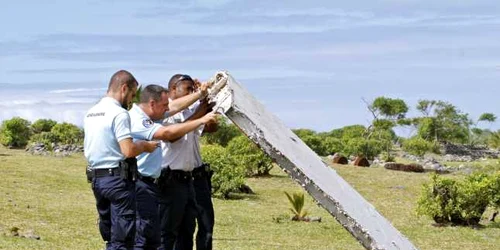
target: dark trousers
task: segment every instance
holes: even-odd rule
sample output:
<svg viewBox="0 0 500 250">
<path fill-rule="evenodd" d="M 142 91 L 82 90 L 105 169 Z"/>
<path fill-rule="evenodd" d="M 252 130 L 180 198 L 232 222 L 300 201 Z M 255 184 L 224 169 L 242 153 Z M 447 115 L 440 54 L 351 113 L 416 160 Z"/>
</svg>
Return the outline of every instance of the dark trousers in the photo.
<svg viewBox="0 0 500 250">
<path fill-rule="evenodd" d="M 195 225 L 195 221 L 197 209 L 195 198 L 193 183 L 191 178 L 185 179 L 177 178 L 171 175 L 166 179 L 166 183 L 162 185 L 160 206 L 161 226 L 162 249 L 167 250 L 177 249 L 175 250 L 193 249 L 193 238 Z"/>
<path fill-rule="evenodd" d="M 92 187 L 96 201 L 96 205 L 99 216 L 99 228 L 103 240 L 107 242 L 106 249 L 110 250 L 119 249 L 131 249 L 134 243 L 135 225 L 135 184 L 133 181 L 125 180 L 118 176 L 106 176 L 92 179 Z"/>
<path fill-rule="evenodd" d="M 193 182 L 198 211 L 197 219 L 198 229 L 196 237 L 196 250 L 212 250 L 212 239 L 214 224 L 214 210 L 212 201 L 211 196 L 211 178 L 208 173 L 204 173 L 203 175 L 197 176 L 194 178 Z"/>
<path fill-rule="evenodd" d="M 153 179 L 147 178 L 139 178 L 136 182 L 136 232 L 134 249 L 147 249 L 156 250 L 161 244 L 160 224 L 159 203 L 159 197 L 160 193 L 157 185 L 155 184 Z"/>
</svg>

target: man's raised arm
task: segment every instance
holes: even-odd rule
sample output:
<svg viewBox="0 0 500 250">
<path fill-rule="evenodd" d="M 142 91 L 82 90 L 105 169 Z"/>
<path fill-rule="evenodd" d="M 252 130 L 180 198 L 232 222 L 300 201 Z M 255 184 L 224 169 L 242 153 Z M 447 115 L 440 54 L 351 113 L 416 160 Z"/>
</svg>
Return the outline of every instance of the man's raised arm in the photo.
<svg viewBox="0 0 500 250">
<path fill-rule="evenodd" d="M 198 100 L 202 100 L 203 99 L 207 96 L 210 85 L 209 83 L 201 83 L 198 92 L 187 95 L 183 97 L 178 98 L 169 102 L 169 111 L 167 111 L 167 115 L 165 116 L 171 116 L 187 108 L 191 105 Z"/>
</svg>

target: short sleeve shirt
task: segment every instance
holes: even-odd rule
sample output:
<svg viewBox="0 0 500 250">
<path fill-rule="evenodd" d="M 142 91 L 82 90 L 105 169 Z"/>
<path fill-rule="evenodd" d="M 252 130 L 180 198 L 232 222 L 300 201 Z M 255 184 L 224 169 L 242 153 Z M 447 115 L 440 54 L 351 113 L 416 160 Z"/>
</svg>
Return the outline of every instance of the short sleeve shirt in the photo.
<svg viewBox="0 0 500 250">
<path fill-rule="evenodd" d="M 154 135 L 162 126 L 161 124 L 150 119 L 150 118 L 138 105 L 134 104 L 129 113 L 131 121 L 131 135 L 134 140 L 145 140 L 149 141 L 153 140 Z M 157 149 L 150 153 L 145 152 L 137 156 L 138 172 L 143 176 L 157 178 L 159 177 L 161 172 L 162 152 L 160 146 Z"/>
<path fill-rule="evenodd" d="M 168 143 L 162 142 L 162 149 L 163 153 L 162 168 L 168 167 L 173 170 L 191 171 L 202 164 L 199 147 L 199 137 L 203 130 L 203 126 L 200 126 L 199 128 L 186 134 L 176 141 Z M 200 103 L 196 103 L 190 107 L 164 120 L 162 124 L 167 125 L 181 123 L 191 116 Z"/>
<path fill-rule="evenodd" d="M 119 143 L 122 140 L 131 138 L 130 129 L 130 118 L 127 110 L 123 109 L 120 104 L 116 99 L 109 97 L 104 97 L 85 114 L 84 121 L 84 131 L 85 135 L 84 142 L 84 154 L 90 167 L 97 169 L 114 168 L 119 166 L 119 161 L 124 159 Z"/>
</svg>

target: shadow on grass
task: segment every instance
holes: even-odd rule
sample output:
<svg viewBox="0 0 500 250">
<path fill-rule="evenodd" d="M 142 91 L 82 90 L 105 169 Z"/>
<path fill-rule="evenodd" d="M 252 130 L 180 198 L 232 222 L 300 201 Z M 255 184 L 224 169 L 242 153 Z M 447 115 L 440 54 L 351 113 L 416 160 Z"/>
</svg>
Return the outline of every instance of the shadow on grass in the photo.
<svg viewBox="0 0 500 250">
<path fill-rule="evenodd" d="M 500 229 L 500 222 L 491 222 L 487 224 L 483 227 L 486 228 L 491 228 Z"/>
<path fill-rule="evenodd" d="M 0 157 L 1 157 L 4 156 L 2 157 L 11 156 L 11 154 L 8 154 L 0 153 Z"/>
<path fill-rule="evenodd" d="M 269 242 L 260 242 L 262 241 L 258 239 L 244 238 L 213 238 L 213 241 L 228 242 L 248 242 L 248 244 L 253 244 L 250 242 L 259 242 L 259 245 L 271 246 L 275 247 L 279 246 L 281 248 L 289 249 L 295 247 L 295 245 L 293 245 L 287 244 L 289 245 L 271 243 Z"/>
<path fill-rule="evenodd" d="M 256 194 L 234 193 L 230 193 L 228 196 L 228 197 L 223 198 L 219 197 L 214 197 L 216 198 L 224 200 L 252 200 L 257 201 L 255 200 L 260 200 L 260 196 L 259 198 L 257 194 Z"/>
<path fill-rule="evenodd" d="M 435 173 L 439 175 L 451 174 L 452 172 L 448 170 L 439 171 L 439 170 L 428 169 L 424 169 L 424 173 Z"/>
<path fill-rule="evenodd" d="M 282 178 L 289 178 L 288 175 L 284 174 L 285 175 L 280 175 L 266 174 L 268 175 L 263 175 L 253 176 L 250 178 L 260 179 L 264 179 L 279 178 L 279 179 Z"/>
<path fill-rule="evenodd" d="M 456 227 L 467 228 L 476 230 L 493 229 L 499 229 L 500 227 L 500 222 L 487 222 L 483 224 L 471 225 L 463 225 L 448 223 L 433 223 L 432 226 L 437 227 L 451 227 L 449 228 Z"/>
</svg>

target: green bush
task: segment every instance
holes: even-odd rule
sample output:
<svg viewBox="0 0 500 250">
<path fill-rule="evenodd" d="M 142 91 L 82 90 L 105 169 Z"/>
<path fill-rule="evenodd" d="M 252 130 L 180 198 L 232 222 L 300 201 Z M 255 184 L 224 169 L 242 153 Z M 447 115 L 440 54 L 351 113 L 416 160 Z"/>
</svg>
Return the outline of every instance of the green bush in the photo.
<svg viewBox="0 0 500 250">
<path fill-rule="evenodd" d="M 214 172 L 212 179 L 212 191 L 216 197 L 229 198 L 229 193 L 241 187 L 245 182 L 245 171 L 244 167 L 240 166 L 224 147 L 217 145 L 203 145 L 201 151 L 203 161 L 209 164 Z"/>
<path fill-rule="evenodd" d="M 353 138 L 348 140 L 346 144 L 343 152 L 347 155 L 362 156 L 371 159 L 380 154 L 385 148 L 385 142 L 374 139 L 357 138 Z"/>
<path fill-rule="evenodd" d="M 491 196 L 490 199 L 490 205 L 495 208 L 498 209 L 500 209 L 500 171 L 497 171 L 490 179 L 490 192 L 489 192 Z"/>
<path fill-rule="evenodd" d="M 300 138 L 304 138 L 303 137 L 316 135 L 316 132 L 313 130 L 309 129 L 305 129 L 301 128 L 302 129 L 295 129 L 291 130 Z"/>
<path fill-rule="evenodd" d="M 456 201 L 458 194 L 456 180 L 440 178 L 436 173 L 431 178 L 431 183 L 423 185 L 422 191 L 417 203 L 417 214 L 422 215 L 426 215 L 432 218 L 436 223 L 443 223 L 450 222 L 454 218 L 458 217 L 456 209 Z"/>
<path fill-rule="evenodd" d="M 301 140 L 317 154 L 320 156 L 326 156 L 327 154 L 323 143 L 323 139 L 320 136 L 316 135 L 306 135 L 302 137 L 301 136 Z"/>
<path fill-rule="evenodd" d="M 31 136 L 30 141 L 32 143 L 42 143 L 50 150 L 52 150 L 52 143 L 56 143 L 58 140 L 57 136 L 50 132 L 40 132 L 42 133 L 35 134 Z"/>
<path fill-rule="evenodd" d="M 217 127 L 217 131 L 213 133 L 204 133 L 202 137 L 202 141 L 207 144 L 216 144 L 220 145 L 224 147 L 235 137 L 241 135 L 242 135 L 242 133 L 235 125 L 231 123 L 225 118 L 221 116 L 218 120 Z"/>
<path fill-rule="evenodd" d="M 402 149 L 409 153 L 418 156 L 422 156 L 427 152 L 432 151 L 433 147 L 433 143 L 429 142 L 424 139 L 420 137 L 416 136 L 409 139 L 407 139 L 402 142 Z"/>
<path fill-rule="evenodd" d="M 3 121 L 0 127 L 0 143 L 5 146 L 21 148 L 26 146 L 28 142 L 31 135 L 30 122 L 22 118 L 18 117 L 11 118 L 13 119 Z"/>
<path fill-rule="evenodd" d="M 385 161 L 386 162 L 393 162 L 395 161 L 395 157 L 389 153 L 387 152 L 383 152 L 381 155 L 381 160 Z"/>
<path fill-rule="evenodd" d="M 476 173 L 469 176 L 463 181 L 459 183 L 459 189 L 457 201 L 458 212 L 460 212 L 460 219 L 458 222 L 452 221 L 452 222 L 460 224 L 460 223 L 468 225 L 477 225 L 480 220 L 482 215 L 486 209 L 490 202 L 491 195 L 490 191 L 490 177 L 485 174 L 480 174 Z"/>
<path fill-rule="evenodd" d="M 488 205 L 494 205 L 500 191 L 496 185 L 499 181 L 499 174 L 489 176 L 485 174 L 476 173 L 467 177 L 461 181 L 456 181 L 451 179 L 439 177 L 438 175 L 434 174 L 431 179 L 431 183 L 424 185 L 421 195 L 418 201 L 417 213 L 421 215 L 426 215 L 432 218 L 436 223 L 452 223 L 458 225 L 477 225 Z"/>
<path fill-rule="evenodd" d="M 54 142 L 60 142 L 64 144 L 68 144 L 81 143 L 83 140 L 83 131 L 75 125 L 74 124 L 66 123 L 61 123 L 54 125 L 51 130 L 51 132 L 57 140 Z"/>
<path fill-rule="evenodd" d="M 331 137 L 328 137 L 324 138 L 322 143 L 323 145 L 323 149 L 324 149 L 326 154 L 329 155 L 333 155 L 334 153 L 341 152 L 343 151 L 344 147 L 341 140 L 337 138 Z"/>
<path fill-rule="evenodd" d="M 238 165 L 246 167 L 246 171 L 248 176 L 261 176 L 268 175 L 273 166 L 272 159 L 268 156 L 255 144 L 249 139 L 245 136 L 241 135 L 243 136 L 238 136 L 232 139 L 227 146 L 227 150 L 236 161 Z"/>
<path fill-rule="evenodd" d="M 32 131 L 36 134 L 43 132 L 50 132 L 51 130 L 57 123 L 56 121 L 49 119 L 38 119 L 31 125 Z"/>
</svg>

